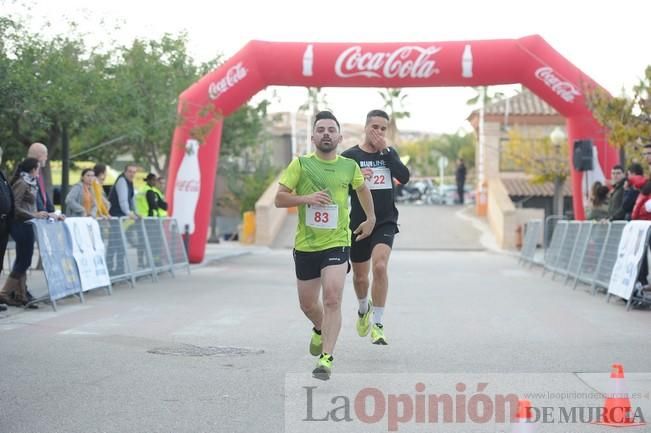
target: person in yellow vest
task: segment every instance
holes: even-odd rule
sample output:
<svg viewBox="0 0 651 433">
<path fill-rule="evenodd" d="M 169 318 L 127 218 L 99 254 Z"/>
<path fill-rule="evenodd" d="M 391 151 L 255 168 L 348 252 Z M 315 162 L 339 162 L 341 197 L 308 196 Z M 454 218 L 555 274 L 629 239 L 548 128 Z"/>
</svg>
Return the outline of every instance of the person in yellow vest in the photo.
<svg viewBox="0 0 651 433">
<path fill-rule="evenodd" d="M 164 199 L 164 194 L 159 190 L 160 179 L 154 173 L 150 173 L 145 177 L 146 187 L 136 195 L 136 210 L 139 215 L 153 217 L 163 217 L 167 216 L 167 208 L 168 206 Z"/>
</svg>

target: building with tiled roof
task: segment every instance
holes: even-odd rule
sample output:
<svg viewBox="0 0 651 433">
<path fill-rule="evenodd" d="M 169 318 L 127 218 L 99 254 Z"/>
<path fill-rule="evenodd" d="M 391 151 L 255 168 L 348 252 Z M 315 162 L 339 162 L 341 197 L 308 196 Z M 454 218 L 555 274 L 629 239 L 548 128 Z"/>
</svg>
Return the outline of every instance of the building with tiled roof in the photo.
<svg viewBox="0 0 651 433">
<path fill-rule="evenodd" d="M 488 186 L 488 220 L 499 242 L 506 248 L 515 246 L 515 228 L 532 217 L 541 218 L 552 214 L 553 205 L 552 201 L 554 189 L 551 183 L 537 184 L 530 181 L 530 176 L 524 173 L 523 169 L 510 160 L 503 150 L 504 145 L 509 141 L 509 131 L 516 130 L 523 137 L 533 139 L 548 137 L 553 130 L 558 127 L 565 131 L 565 118 L 547 103 L 528 90 L 524 88 L 520 93 L 512 97 L 492 102 L 485 107 L 484 122 L 485 145 L 484 150 L 484 171 Z M 571 210 L 571 189 L 568 181 L 564 186 L 565 210 Z M 474 110 L 467 119 L 478 134 L 479 118 L 479 110 Z M 476 155 L 476 167 L 480 163 L 478 149 Z"/>
</svg>

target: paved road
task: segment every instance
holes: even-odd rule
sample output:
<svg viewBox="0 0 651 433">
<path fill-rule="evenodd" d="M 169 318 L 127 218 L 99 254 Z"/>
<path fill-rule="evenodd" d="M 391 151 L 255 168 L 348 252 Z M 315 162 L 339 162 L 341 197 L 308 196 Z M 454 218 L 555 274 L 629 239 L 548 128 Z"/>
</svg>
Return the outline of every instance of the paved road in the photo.
<svg viewBox="0 0 651 433">
<path fill-rule="evenodd" d="M 56 314 L 46 309 L 0 317 L 0 433 L 91 432 L 295 432 L 291 417 L 285 418 L 283 410 L 301 403 L 303 389 L 285 388 L 285 381 L 312 370 L 314 359 L 306 353 L 310 327 L 297 306 L 290 250 L 256 250 L 250 254 L 194 269 L 192 275 L 161 279 L 157 285 L 143 280 L 135 289 L 119 285 L 111 298 L 101 293 L 89 295 L 84 306 L 69 299 Z M 356 305 L 349 276 L 344 298 L 343 328 L 335 354 L 335 373 L 328 389 L 341 393 L 363 378 L 362 373 L 381 373 L 395 379 L 399 373 L 411 373 L 410 380 L 434 374 L 474 384 L 475 374 L 507 373 L 542 390 L 543 385 L 559 390 L 565 385 L 584 390 L 605 388 L 611 362 L 623 362 L 631 388 L 649 391 L 651 383 L 649 372 L 651 315 L 649 311 L 626 312 L 622 302 L 604 303 L 604 299 L 541 277 L 539 269 L 529 270 L 518 266 L 514 258 L 486 251 L 397 251 L 392 255 L 390 292 L 385 324 L 390 345 L 381 348 L 355 335 L 354 324 Z M 538 431 L 613 431 L 601 426 L 556 426 Z M 445 431 L 438 429 L 403 428 L 399 431 Z M 324 431 L 317 423 L 300 431 Z M 322 386 L 299 376 L 304 386 Z M 639 403 L 651 414 L 648 399 Z M 326 425 L 326 431 L 361 431 L 349 429 L 338 430 Z M 489 395 L 500 387 L 492 381 Z"/>
<path fill-rule="evenodd" d="M 486 247 L 481 242 L 482 232 L 469 222 L 468 218 L 472 213 L 472 207 L 450 206 L 401 205 L 397 207 L 399 211 L 400 233 L 395 239 L 395 250 L 482 250 Z M 289 215 L 274 244 L 274 248 L 291 248 L 294 240 L 296 223 L 296 215 Z"/>
</svg>

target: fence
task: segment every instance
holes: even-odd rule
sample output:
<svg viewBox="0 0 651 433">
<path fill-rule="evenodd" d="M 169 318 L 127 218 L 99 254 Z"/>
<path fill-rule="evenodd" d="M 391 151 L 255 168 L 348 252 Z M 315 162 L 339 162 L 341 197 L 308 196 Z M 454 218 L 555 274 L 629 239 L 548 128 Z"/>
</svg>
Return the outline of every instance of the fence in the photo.
<svg viewBox="0 0 651 433">
<path fill-rule="evenodd" d="M 525 234 L 520 259 L 520 263 L 543 264 L 543 276 L 548 272 L 553 272 L 552 280 L 557 276 L 565 277 L 565 284 L 572 283 L 575 289 L 580 282 L 589 287 L 593 294 L 600 290 L 607 291 L 611 276 L 617 257 L 619 245 L 626 222 L 620 221 L 611 223 L 590 221 L 572 221 L 562 220 L 554 221 L 554 228 L 549 243 L 549 247 L 544 250 L 544 258 L 541 263 L 535 259 L 536 252 L 540 239 L 543 222 L 539 220 L 533 220 L 525 223 Z M 546 220 L 545 229 L 552 225 Z"/>
<path fill-rule="evenodd" d="M 48 287 L 48 295 L 38 300 L 49 300 L 56 311 L 56 300 L 72 295 L 78 295 L 83 303 L 83 291 L 105 287 L 110 295 L 113 282 L 125 281 L 134 286 L 137 278 L 146 277 L 156 281 L 161 273 L 167 273 L 175 277 L 175 271 L 184 268 L 190 273 L 190 267 L 183 240 L 176 220 L 172 218 L 144 218 L 134 219 L 124 217 L 95 220 L 90 218 L 69 218 L 64 222 L 47 222 L 43 220 L 32 220 L 37 238 L 38 248 Z M 97 279 L 100 274 L 104 275 L 103 279 Z"/>
</svg>

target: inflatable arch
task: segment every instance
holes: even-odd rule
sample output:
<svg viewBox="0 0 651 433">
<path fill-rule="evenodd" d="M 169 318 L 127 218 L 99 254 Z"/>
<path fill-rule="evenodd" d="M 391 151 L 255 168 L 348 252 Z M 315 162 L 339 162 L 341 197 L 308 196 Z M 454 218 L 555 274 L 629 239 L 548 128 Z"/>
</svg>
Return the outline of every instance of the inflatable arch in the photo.
<svg viewBox="0 0 651 433">
<path fill-rule="evenodd" d="M 476 86 L 521 83 L 553 107 L 566 118 L 568 141 L 591 138 L 598 152 L 599 168 L 607 174 L 618 161 L 617 151 L 606 143 L 603 129 L 588 110 L 585 91 L 600 86 L 556 51 L 540 36 L 535 35 L 517 39 L 407 43 L 288 43 L 251 41 L 220 67 L 203 77 L 180 95 L 178 108 L 179 122 L 173 137 L 166 194 L 173 215 L 178 219 L 181 228 L 188 226 L 190 234 L 189 261 L 196 263 L 203 259 L 208 232 L 215 177 L 219 154 L 223 117 L 229 115 L 263 88 L 270 85 L 325 87 L 395 87 Z M 572 170 L 573 208 L 577 219 L 584 219 L 582 197 L 582 173 Z"/>
</svg>

